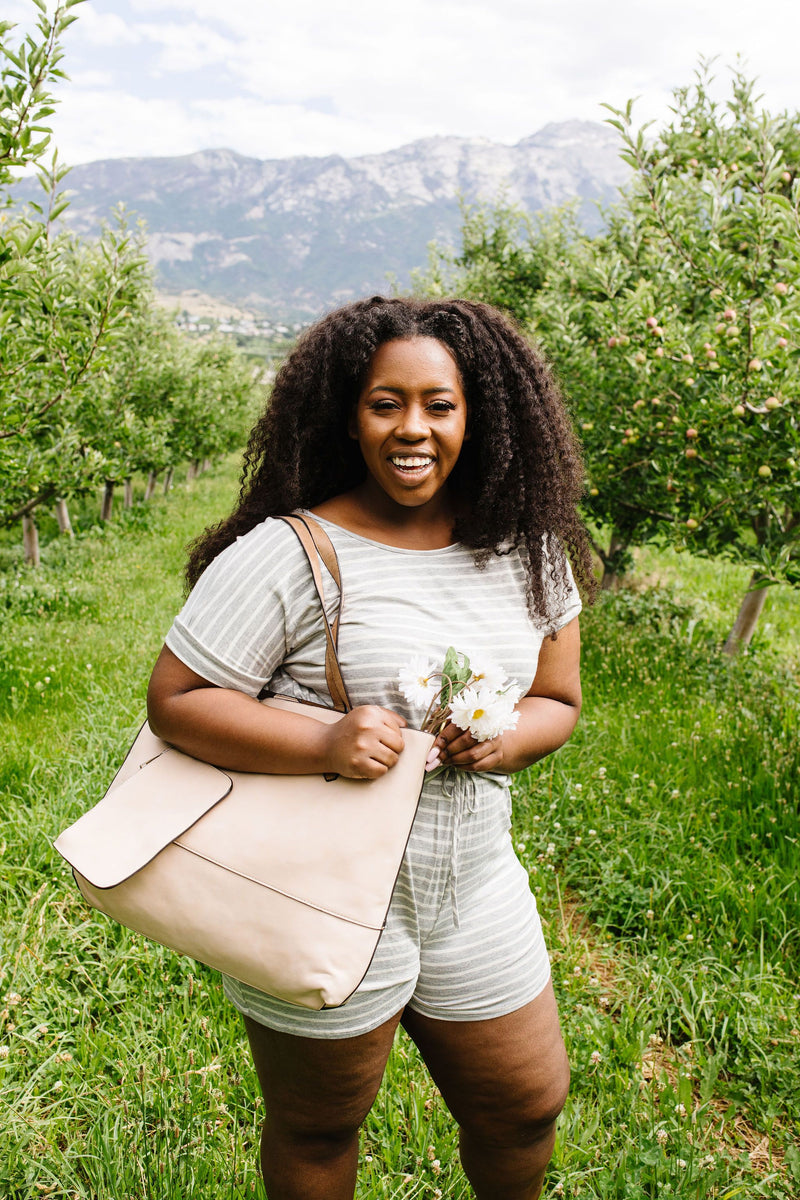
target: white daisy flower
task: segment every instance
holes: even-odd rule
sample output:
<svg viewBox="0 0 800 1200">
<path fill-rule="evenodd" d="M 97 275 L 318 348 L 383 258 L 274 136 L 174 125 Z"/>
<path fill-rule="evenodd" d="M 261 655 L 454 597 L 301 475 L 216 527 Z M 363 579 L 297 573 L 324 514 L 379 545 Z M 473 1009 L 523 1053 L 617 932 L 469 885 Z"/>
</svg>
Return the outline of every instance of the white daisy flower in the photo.
<svg viewBox="0 0 800 1200">
<path fill-rule="evenodd" d="M 436 667 L 423 655 L 415 655 L 406 667 L 401 669 L 398 674 L 398 681 L 401 693 L 409 704 L 427 709 L 439 690 L 440 684 L 438 676 L 435 677 Z"/>
<path fill-rule="evenodd" d="M 471 686 L 492 691 L 500 691 L 508 684 L 508 676 L 502 667 L 484 656 L 480 652 L 474 653 L 469 652 L 468 656 L 472 675 Z"/>
<path fill-rule="evenodd" d="M 479 742 L 493 739 L 503 732 L 516 726 L 519 714 L 515 707 L 518 689 L 510 689 L 505 693 L 499 693 L 486 689 L 467 687 L 457 696 L 450 707 L 451 719 L 458 728 L 468 731 Z"/>
</svg>

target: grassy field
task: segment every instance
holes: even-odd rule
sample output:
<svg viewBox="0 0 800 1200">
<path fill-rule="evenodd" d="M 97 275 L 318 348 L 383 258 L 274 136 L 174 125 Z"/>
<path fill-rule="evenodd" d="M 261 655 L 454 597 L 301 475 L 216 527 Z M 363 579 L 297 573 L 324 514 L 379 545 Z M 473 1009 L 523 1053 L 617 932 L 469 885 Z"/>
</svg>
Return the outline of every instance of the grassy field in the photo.
<svg viewBox="0 0 800 1200">
<path fill-rule="evenodd" d="M 545 1194 L 583 1198 L 768 1198 L 794 1200 L 800 1195 L 800 1006 L 798 861 L 800 750 L 800 595 L 775 589 L 750 653 L 736 664 L 722 660 L 717 648 L 732 619 L 746 572 L 649 551 L 640 555 L 632 588 L 605 598 L 584 619 L 585 712 L 578 732 L 564 751 L 515 779 L 515 837 L 546 923 L 574 1080 Z M 148 672 L 181 597 L 180 573 L 186 540 L 229 507 L 235 492 L 234 467 L 229 463 L 100 529 L 84 513 L 75 543 L 49 542 L 39 574 L 21 568 L 16 543 L 0 540 L 0 776 L 4 798 L 0 819 L 0 1197 L 15 1200 L 46 1196 L 87 1200 L 164 1200 L 264 1196 L 255 1168 L 260 1102 L 238 1015 L 225 1004 L 216 975 L 132 935 L 86 909 L 50 841 L 58 831 L 99 798 L 140 721 Z M 365 1134 L 358 1197 L 468 1198 L 450 1119 L 409 1043 L 400 1037 Z"/>
</svg>

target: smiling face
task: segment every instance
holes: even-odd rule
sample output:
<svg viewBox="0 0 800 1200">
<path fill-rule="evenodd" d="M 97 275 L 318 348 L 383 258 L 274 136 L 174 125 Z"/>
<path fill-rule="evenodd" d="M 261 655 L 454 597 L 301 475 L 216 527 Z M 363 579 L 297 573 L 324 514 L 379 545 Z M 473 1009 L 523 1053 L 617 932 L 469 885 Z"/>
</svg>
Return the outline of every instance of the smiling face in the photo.
<svg viewBox="0 0 800 1200">
<path fill-rule="evenodd" d="M 375 502 L 389 500 L 403 508 L 445 505 L 446 483 L 458 459 L 466 435 L 467 407 L 456 362 L 446 346 L 433 337 L 419 337 L 407 340 L 393 340 L 382 344 L 373 356 L 351 419 L 350 434 L 357 440 L 368 471 L 367 488 Z"/>
</svg>

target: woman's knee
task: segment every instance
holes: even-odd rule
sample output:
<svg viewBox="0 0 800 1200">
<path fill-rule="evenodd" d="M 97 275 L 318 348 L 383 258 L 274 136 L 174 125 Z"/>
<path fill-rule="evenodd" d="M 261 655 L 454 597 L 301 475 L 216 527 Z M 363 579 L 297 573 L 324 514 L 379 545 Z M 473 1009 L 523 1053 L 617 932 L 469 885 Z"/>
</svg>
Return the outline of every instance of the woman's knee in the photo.
<svg viewBox="0 0 800 1200">
<path fill-rule="evenodd" d="M 277 1137 L 283 1142 L 291 1142 L 299 1146 L 318 1147 L 322 1153 L 347 1145 L 357 1136 L 371 1106 L 372 1097 L 368 1095 L 348 1105 L 340 1105 L 335 1108 L 325 1105 L 317 1105 L 311 1100 L 306 1104 L 294 1106 L 265 1104 L 264 1127 L 267 1137 Z"/>
<path fill-rule="evenodd" d="M 524 1112 L 524 1119 L 532 1133 L 550 1129 L 563 1110 L 569 1090 L 570 1082 L 570 1068 L 565 1049 L 559 1061 L 555 1064 L 546 1086 L 536 1087 Z"/>
<path fill-rule="evenodd" d="M 551 1137 L 554 1125 L 565 1104 L 570 1084 L 570 1069 L 565 1051 L 550 1067 L 544 1079 L 540 1071 L 533 1070 L 526 1079 L 516 1080 L 516 1087 L 509 1090 L 499 1102 L 473 1106 L 470 1112 L 462 1114 L 461 1125 L 463 1132 L 470 1138 L 499 1147 L 525 1147 Z"/>
</svg>

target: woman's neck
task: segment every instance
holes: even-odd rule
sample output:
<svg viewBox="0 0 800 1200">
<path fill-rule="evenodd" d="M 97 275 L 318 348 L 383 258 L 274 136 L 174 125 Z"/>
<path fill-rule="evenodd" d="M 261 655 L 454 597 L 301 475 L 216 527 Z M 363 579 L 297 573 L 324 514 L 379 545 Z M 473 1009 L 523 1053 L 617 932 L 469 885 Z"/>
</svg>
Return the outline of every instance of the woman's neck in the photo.
<svg viewBox="0 0 800 1200">
<path fill-rule="evenodd" d="M 426 550 L 445 548 L 453 543 L 453 528 L 456 517 L 455 507 L 449 493 L 437 495 L 435 504 L 416 507 L 395 504 L 381 489 L 370 489 L 368 482 L 351 491 L 332 498 L 314 507 L 311 512 L 354 533 L 397 548 Z"/>
</svg>

